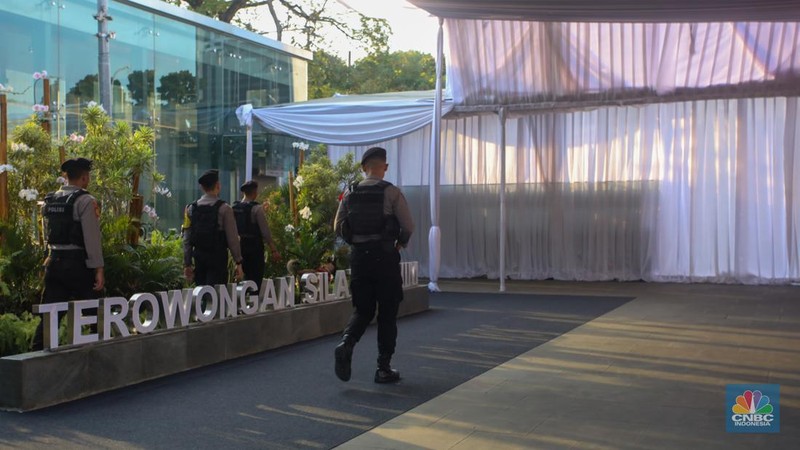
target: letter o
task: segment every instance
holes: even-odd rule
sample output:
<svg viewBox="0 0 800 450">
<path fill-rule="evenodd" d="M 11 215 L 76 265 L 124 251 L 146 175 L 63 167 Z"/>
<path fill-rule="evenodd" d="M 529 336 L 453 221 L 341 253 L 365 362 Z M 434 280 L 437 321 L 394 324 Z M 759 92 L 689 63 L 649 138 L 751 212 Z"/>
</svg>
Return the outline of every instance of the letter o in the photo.
<svg viewBox="0 0 800 450">
<path fill-rule="evenodd" d="M 214 319 L 218 311 L 218 295 L 212 286 L 199 286 L 194 288 L 193 293 L 195 308 L 195 314 L 198 321 L 205 323 Z M 203 307 L 203 297 L 207 295 L 210 296 L 211 302 L 209 308 L 205 309 Z"/>
<path fill-rule="evenodd" d="M 135 330 L 140 334 L 146 334 L 151 332 L 158 326 L 160 311 L 158 303 L 154 295 L 150 293 L 139 293 L 134 295 L 130 298 L 133 303 L 131 315 Z M 140 316 L 142 306 L 145 302 L 150 303 L 152 312 L 149 318 L 147 318 L 143 322 Z"/>
</svg>

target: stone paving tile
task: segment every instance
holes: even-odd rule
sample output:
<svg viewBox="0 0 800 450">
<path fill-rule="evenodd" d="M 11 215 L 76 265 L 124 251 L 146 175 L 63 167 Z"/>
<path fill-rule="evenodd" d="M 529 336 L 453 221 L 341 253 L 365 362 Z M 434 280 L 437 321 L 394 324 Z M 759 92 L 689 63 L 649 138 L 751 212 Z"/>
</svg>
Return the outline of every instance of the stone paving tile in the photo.
<svg viewBox="0 0 800 450">
<path fill-rule="evenodd" d="M 345 444 L 343 448 L 515 449 L 519 448 L 570 449 L 657 449 L 692 448 L 703 449 L 800 448 L 800 315 L 799 288 L 786 286 L 746 286 L 640 283 L 622 283 L 508 282 L 508 291 L 549 294 L 634 296 L 638 298 L 611 312 L 550 341 Z M 746 435 L 725 432 L 725 385 L 736 383 L 781 383 L 781 433 L 776 435 Z M 496 283 L 452 283 L 452 289 L 496 291 Z M 438 414 L 418 416 L 419 411 L 436 407 Z"/>
</svg>

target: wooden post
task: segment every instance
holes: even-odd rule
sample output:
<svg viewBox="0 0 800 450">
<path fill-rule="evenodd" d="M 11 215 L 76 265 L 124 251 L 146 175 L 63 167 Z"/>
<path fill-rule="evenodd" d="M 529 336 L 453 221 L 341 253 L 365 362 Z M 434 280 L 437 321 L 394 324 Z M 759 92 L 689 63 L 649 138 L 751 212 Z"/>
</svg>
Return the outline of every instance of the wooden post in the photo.
<svg viewBox="0 0 800 450">
<path fill-rule="evenodd" d="M 141 219 L 143 208 L 143 198 L 140 194 L 135 194 L 130 203 L 129 213 L 130 219 L 130 226 L 128 236 L 128 243 L 132 246 L 138 245 L 141 232 Z"/>
<path fill-rule="evenodd" d="M 293 225 L 297 226 L 297 212 L 295 196 L 294 191 L 294 179 L 293 172 L 289 170 L 288 175 L 288 182 L 289 194 L 290 208 L 292 216 Z"/>
<path fill-rule="evenodd" d="M 50 96 L 50 82 L 48 78 L 43 78 L 43 104 L 49 108 L 51 103 Z M 51 132 L 51 123 L 50 119 L 52 114 L 48 111 L 43 114 L 44 121 L 43 119 L 42 123 L 42 127 L 49 135 Z"/>
<path fill-rule="evenodd" d="M 7 148 L 8 140 L 7 135 L 8 131 L 7 124 L 7 99 L 5 94 L 0 94 L 0 165 L 7 164 Z M 4 172 L 0 174 L 0 220 L 4 221 L 8 219 L 9 209 L 8 184 L 8 173 Z"/>
<path fill-rule="evenodd" d="M 131 224 L 128 235 L 128 241 L 130 245 L 134 246 L 138 244 L 142 226 L 141 221 L 141 217 L 143 209 L 143 197 L 138 192 L 139 190 L 140 174 L 136 173 L 133 175 L 132 186 L 133 197 L 131 200 L 129 206 L 129 215 Z"/>
</svg>

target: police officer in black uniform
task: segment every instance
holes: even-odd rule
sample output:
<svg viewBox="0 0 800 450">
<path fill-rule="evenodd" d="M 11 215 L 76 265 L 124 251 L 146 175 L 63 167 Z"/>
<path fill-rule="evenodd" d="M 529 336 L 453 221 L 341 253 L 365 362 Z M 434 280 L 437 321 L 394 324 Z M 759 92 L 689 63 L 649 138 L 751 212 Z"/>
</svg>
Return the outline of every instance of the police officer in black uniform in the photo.
<svg viewBox="0 0 800 450">
<path fill-rule="evenodd" d="M 234 215 L 231 206 L 219 198 L 221 187 L 218 171 L 213 169 L 205 172 L 199 177 L 198 182 L 204 193 L 201 198 L 186 206 L 183 227 L 184 274 L 188 281 L 194 280 L 197 286 L 224 284 L 228 282 L 227 261 L 228 249 L 236 265 L 236 280 L 242 279 L 242 259 Z"/>
<path fill-rule="evenodd" d="M 403 297 L 399 250 L 407 245 L 414 227 L 408 205 L 400 189 L 383 179 L 388 168 L 385 149 L 373 146 L 364 153 L 361 163 L 366 179 L 350 187 L 345 193 L 337 211 L 335 222 L 335 232 L 352 246 L 350 286 L 354 311 L 344 331 L 342 340 L 335 350 L 335 373 L 343 382 L 351 378 L 351 362 L 353 349 L 377 312 L 378 338 L 378 353 L 377 368 L 374 379 L 375 383 L 392 383 L 400 380 L 399 372 L 391 368 L 391 358 L 395 351 L 397 332 L 396 320 L 399 304 Z"/>
<path fill-rule="evenodd" d="M 42 296 L 42 303 L 50 303 L 74 300 L 85 300 L 97 298 L 104 285 L 104 262 L 101 244 L 101 234 L 99 220 L 99 208 L 95 199 L 86 189 L 90 181 L 90 173 L 93 161 L 83 158 L 65 160 L 61 167 L 62 172 L 66 173 L 68 184 L 56 191 L 46 195 L 43 209 L 49 254 L 45 262 L 44 290 Z M 35 332 L 33 346 L 35 351 L 43 348 L 43 322 L 40 323 Z"/>
<path fill-rule="evenodd" d="M 271 248 L 271 255 L 274 260 L 280 260 L 280 255 L 275 245 L 268 227 L 265 214 L 262 205 L 255 201 L 258 193 L 258 185 L 256 181 L 250 180 L 241 185 L 240 190 L 243 194 L 242 200 L 234 202 L 233 208 L 240 241 L 240 245 L 243 259 L 242 264 L 245 280 L 255 281 L 260 291 L 265 269 L 265 261 L 264 256 L 265 244 Z"/>
</svg>

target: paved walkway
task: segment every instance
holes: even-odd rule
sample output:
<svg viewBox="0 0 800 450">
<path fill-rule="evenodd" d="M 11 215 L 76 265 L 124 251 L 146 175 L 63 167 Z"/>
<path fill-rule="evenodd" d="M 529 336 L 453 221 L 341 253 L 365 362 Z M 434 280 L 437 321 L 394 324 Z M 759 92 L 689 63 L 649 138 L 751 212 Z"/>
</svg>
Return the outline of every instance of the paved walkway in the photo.
<svg viewBox="0 0 800 450">
<path fill-rule="evenodd" d="M 633 296 L 635 300 L 480 375 L 338 447 L 342 449 L 566 449 L 579 448 L 608 449 L 800 449 L 800 286 L 740 286 L 689 284 L 629 283 L 573 283 L 549 281 L 507 284 L 507 291 L 546 294 Z M 780 434 L 727 434 L 724 423 L 731 407 L 725 400 L 725 385 L 737 383 L 768 383 L 780 385 Z M 444 282 L 439 285 L 444 291 L 497 292 L 498 282 Z"/>
</svg>

